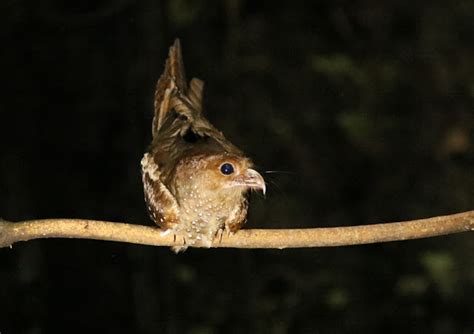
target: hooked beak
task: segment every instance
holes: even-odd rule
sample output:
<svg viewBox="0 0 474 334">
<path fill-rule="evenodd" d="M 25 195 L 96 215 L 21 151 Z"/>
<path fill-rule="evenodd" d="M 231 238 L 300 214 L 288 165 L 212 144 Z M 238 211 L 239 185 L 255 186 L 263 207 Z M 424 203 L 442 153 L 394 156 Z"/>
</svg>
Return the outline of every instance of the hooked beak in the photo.
<svg viewBox="0 0 474 334">
<path fill-rule="evenodd" d="M 266 188 L 265 182 L 262 176 L 258 172 L 254 170 L 249 168 L 241 175 L 240 175 L 234 179 L 233 185 L 236 186 L 243 186 L 247 187 L 251 189 L 260 189 L 265 196 Z"/>
</svg>

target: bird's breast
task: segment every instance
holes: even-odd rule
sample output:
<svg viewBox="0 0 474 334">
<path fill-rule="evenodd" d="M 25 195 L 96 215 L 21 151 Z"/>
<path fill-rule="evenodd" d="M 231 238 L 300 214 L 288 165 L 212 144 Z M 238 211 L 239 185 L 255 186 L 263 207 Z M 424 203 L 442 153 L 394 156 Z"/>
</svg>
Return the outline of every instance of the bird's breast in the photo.
<svg viewBox="0 0 474 334">
<path fill-rule="evenodd" d="M 176 225 L 177 232 L 185 238 L 187 244 L 201 243 L 205 246 L 210 247 L 215 236 L 218 231 L 223 228 L 225 220 L 225 212 L 223 203 L 216 203 L 201 197 L 196 193 L 191 192 L 186 200 L 182 201 L 180 204 L 180 213 L 181 211 L 180 224 Z"/>
<path fill-rule="evenodd" d="M 199 244 L 210 247 L 218 231 L 226 228 L 225 225 L 230 214 L 240 202 L 238 198 L 229 198 L 225 196 L 213 196 L 214 194 L 206 194 L 200 191 L 198 187 L 187 187 L 185 194 L 181 191 L 179 195 L 180 219 L 180 223 L 174 227 L 174 231 L 176 234 L 183 237 L 188 245 Z"/>
</svg>

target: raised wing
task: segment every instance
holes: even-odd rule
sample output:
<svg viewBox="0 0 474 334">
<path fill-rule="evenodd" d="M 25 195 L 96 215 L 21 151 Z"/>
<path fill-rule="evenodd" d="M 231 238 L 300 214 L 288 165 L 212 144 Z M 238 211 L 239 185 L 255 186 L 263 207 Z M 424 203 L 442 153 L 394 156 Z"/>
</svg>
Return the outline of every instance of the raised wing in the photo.
<svg viewBox="0 0 474 334">
<path fill-rule="evenodd" d="M 170 103 L 171 97 L 177 92 L 183 94 L 187 94 L 187 86 L 185 72 L 182 59 L 181 46 L 179 39 L 176 39 L 174 43 L 170 48 L 164 71 L 157 83 L 154 98 L 154 117 L 152 125 L 152 131 L 154 139 L 160 129 L 165 119 L 171 108 Z"/>
</svg>

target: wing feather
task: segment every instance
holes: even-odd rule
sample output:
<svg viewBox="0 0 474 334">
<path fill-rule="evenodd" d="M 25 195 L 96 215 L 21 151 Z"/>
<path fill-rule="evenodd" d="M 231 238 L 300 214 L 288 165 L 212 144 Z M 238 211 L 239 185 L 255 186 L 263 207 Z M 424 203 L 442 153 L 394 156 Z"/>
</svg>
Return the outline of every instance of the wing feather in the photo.
<svg viewBox="0 0 474 334">
<path fill-rule="evenodd" d="M 165 229 L 171 229 L 179 223 L 179 207 L 175 198 L 164 184 L 160 180 L 160 172 L 157 164 L 153 161 L 153 157 L 146 153 L 143 158 L 141 163 L 142 167 L 142 177 L 144 188 L 145 199 L 149 213 L 152 219 L 156 224 Z"/>
<path fill-rule="evenodd" d="M 225 229 L 231 231 L 229 232 L 234 233 L 237 231 L 242 228 L 242 227 L 246 222 L 247 213 L 248 209 L 248 200 L 247 195 L 244 195 L 241 205 L 237 206 L 231 213 L 228 217 L 225 223 Z"/>
<path fill-rule="evenodd" d="M 185 73 L 182 57 L 180 39 L 176 39 L 174 43 L 170 48 L 164 71 L 157 83 L 154 98 L 154 109 L 155 109 L 152 127 L 153 138 L 155 138 L 164 121 L 164 120 L 171 109 L 170 100 L 176 90 L 177 91 L 186 94 L 187 88 Z"/>
</svg>

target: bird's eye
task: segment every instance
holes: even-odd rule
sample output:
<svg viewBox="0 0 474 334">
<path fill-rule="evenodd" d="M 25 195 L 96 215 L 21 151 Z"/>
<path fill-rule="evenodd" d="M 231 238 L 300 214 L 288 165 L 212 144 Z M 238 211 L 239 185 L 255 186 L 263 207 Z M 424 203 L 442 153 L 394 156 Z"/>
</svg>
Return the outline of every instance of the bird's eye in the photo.
<svg viewBox="0 0 474 334">
<path fill-rule="evenodd" d="M 234 168 L 232 164 L 228 163 L 225 163 L 221 165 L 220 169 L 221 173 L 225 175 L 229 175 L 233 173 L 234 172 Z"/>
</svg>

